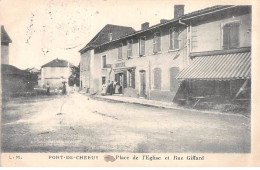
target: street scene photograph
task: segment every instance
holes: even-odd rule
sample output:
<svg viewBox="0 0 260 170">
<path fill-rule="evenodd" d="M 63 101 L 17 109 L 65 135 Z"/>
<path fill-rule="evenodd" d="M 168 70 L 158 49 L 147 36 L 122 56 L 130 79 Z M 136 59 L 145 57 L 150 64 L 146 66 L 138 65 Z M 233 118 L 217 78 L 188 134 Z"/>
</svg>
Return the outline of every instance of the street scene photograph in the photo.
<svg viewBox="0 0 260 170">
<path fill-rule="evenodd" d="M 38 0 L 34 1 L 0 0 L 1 49 L 1 153 L 8 153 L 251 153 L 251 59 L 252 5 L 221 5 L 212 3 L 190 4 L 180 4 L 173 0 L 155 1 L 141 0 L 143 1 L 124 2 L 117 0 L 65 0 Z"/>
</svg>

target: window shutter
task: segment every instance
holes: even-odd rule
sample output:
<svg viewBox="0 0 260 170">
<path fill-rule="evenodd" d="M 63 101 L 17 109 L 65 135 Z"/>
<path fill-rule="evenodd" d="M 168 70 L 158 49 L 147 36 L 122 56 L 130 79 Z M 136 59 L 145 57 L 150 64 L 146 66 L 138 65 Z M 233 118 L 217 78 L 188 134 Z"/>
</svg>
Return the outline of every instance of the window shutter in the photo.
<svg viewBox="0 0 260 170">
<path fill-rule="evenodd" d="M 157 35 L 155 33 L 153 40 L 153 52 L 156 53 L 158 52 L 157 47 Z"/>
<path fill-rule="evenodd" d="M 132 57 L 132 40 L 129 40 L 127 44 L 127 54 L 128 58 Z"/>
<path fill-rule="evenodd" d="M 223 49 L 229 49 L 229 26 L 227 23 L 225 26 L 224 24 L 223 31 Z"/>
<path fill-rule="evenodd" d="M 172 67 L 170 70 L 170 91 L 175 92 L 177 92 L 179 84 L 179 83 L 176 78 L 179 72 L 179 68 L 177 67 Z"/>
<path fill-rule="evenodd" d="M 173 42 L 174 44 L 173 36 L 174 38 L 173 33 L 173 29 L 170 29 L 170 50 L 173 50 Z"/>
<path fill-rule="evenodd" d="M 230 43 L 230 48 L 235 48 L 239 47 L 239 23 L 231 23 L 230 26 L 230 37 L 229 35 Z"/>
<path fill-rule="evenodd" d="M 179 34 L 178 30 L 175 30 L 174 33 L 174 49 L 179 49 Z"/>
<path fill-rule="evenodd" d="M 145 55 L 145 39 L 146 38 L 142 37 L 140 39 L 140 54 L 141 56 Z"/>
<path fill-rule="evenodd" d="M 161 40 L 160 33 L 158 33 L 157 36 L 157 52 L 160 52 L 161 50 Z"/>
<path fill-rule="evenodd" d="M 118 59 L 122 59 L 122 46 L 121 44 L 118 48 Z"/>
<path fill-rule="evenodd" d="M 124 71 L 123 74 L 123 87 L 126 88 L 127 88 L 127 71 Z"/>
<path fill-rule="evenodd" d="M 131 81 L 132 85 L 131 83 L 132 88 L 135 88 L 135 70 L 134 68 L 131 72 L 132 76 L 131 74 Z"/>
<path fill-rule="evenodd" d="M 159 68 L 155 68 L 154 71 L 154 89 L 161 89 L 161 69 Z"/>
</svg>

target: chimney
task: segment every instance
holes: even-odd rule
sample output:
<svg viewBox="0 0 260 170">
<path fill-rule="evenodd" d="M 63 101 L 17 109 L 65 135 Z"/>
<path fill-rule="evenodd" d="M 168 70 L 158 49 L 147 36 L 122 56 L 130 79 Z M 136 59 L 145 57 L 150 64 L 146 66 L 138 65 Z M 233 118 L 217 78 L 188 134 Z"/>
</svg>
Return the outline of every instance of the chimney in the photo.
<svg viewBox="0 0 260 170">
<path fill-rule="evenodd" d="M 168 21 L 169 20 L 163 19 L 162 20 L 161 18 L 160 23 L 164 23 Z"/>
<path fill-rule="evenodd" d="M 184 16 L 184 5 L 174 5 L 174 19 L 181 17 L 183 14 Z"/>
<path fill-rule="evenodd" d="M 141 30 L 148 29 L 149 27 L 149 22 L 144 22 L 146 23 L 141 24 Z"/>
</svg>

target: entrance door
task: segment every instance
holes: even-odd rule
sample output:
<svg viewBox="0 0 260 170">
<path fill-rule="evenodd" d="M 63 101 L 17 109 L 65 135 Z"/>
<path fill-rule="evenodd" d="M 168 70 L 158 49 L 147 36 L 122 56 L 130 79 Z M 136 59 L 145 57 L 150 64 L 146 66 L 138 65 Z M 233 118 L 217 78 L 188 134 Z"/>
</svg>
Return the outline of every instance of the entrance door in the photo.
<svg viewBox="0 0 260 170">
<path fill-rule="evenodd" d="M 140 97 L 146 97 L 146 72 L 144 71 L 140 71 Z"/>
</svg>

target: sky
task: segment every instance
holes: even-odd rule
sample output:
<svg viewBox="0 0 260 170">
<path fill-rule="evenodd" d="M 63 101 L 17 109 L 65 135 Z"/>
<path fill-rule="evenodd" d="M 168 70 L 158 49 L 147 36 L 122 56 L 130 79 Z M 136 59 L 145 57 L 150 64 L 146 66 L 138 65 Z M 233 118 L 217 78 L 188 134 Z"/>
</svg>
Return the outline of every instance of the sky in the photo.
<svg viewBox="0 0 260 170">
<path fill-rule="evenodd" d="M 21 69 L 34 67 L 38 69 L 47 62 L 57 58 L 67 60 L 73 64 L 78 65 L 80 61 L 80 54 L 78 51 L 82 48 L 107 24 L 112 24 L 132 27 L 136 30 L 140 30 L 143 22 L 149 22 L 151 26 L 159 23 L 161 19 L 172 19 L 174 12 L 174 5 L 185 4 L 185 14 L 208 7 L 216 5 L 213 1 L 195 1 L 197 0 L 190 1 L 168 0 L 79 0 L 0 0 L 0 24 L 4 26 L 12 41 L 9 50 L 9 64 L 13 65 Z M 227 2 L 219 0 L 222 4 Z"/>
</svg>

